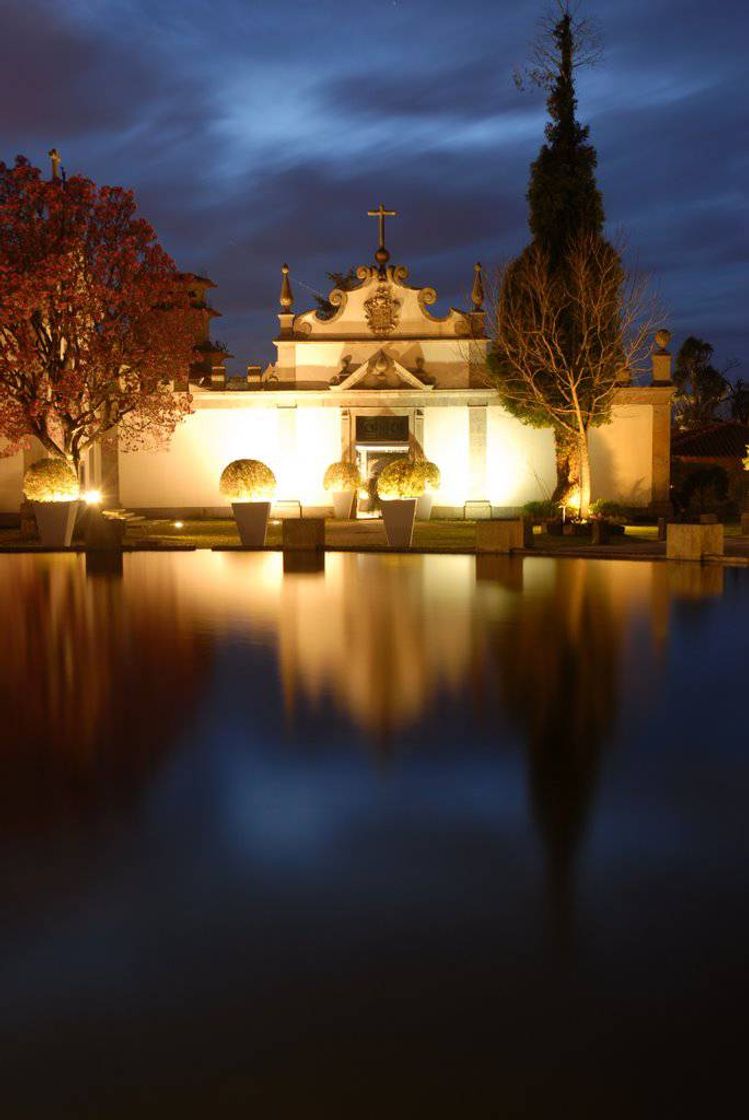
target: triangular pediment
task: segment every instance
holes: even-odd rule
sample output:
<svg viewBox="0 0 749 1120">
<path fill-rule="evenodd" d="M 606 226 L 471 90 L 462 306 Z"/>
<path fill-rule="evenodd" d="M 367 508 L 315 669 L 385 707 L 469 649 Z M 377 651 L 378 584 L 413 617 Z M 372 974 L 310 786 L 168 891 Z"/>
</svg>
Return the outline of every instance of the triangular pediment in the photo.
<svg viewBox="0 0 749 1120">
<path fill-rule="evenodd" d="M 431 390 L 433 386 L 420 379 L 384 350 L 381 349 L 347 375 L 342 382 L 328 386 L 332 391 L 343 392 L 355 389 L 381 390 L 404 389 L 423 391 Z"/>
</svg>

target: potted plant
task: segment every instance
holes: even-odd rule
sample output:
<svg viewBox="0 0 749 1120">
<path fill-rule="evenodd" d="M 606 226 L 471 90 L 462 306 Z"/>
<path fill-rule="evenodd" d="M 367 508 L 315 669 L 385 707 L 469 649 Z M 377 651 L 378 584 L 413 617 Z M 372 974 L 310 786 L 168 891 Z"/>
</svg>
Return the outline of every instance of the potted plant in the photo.
<svg viewBox="0 0 749 1120">
<path fill-rule="evenodd" d="M 61 459 L 43 459 L 30 465 L 24 476 L 23 491 L 25 497 L 32 505 L 42 545 L 46 547 L 68 547 L 71 542 L 78 507 L 79 485 L 75 470 L 70 464 Z"/>
<path fill-rule="evenodd" d="M 436 464 L 427 460 L 422 460 L 417 462 L 418 469 L 423 473 L 424 481 L 424 493 L 417 498 L 416 509 L 416 519 L 428 521 L 431 516 L 434 494 L 441 486 L 441 473 Z"/>
<path fill-rule="evenodd" d="M 391 461 L 382 471 L 377 482 L 377 493 L 382 502 L 382 515 L 388 543 L 393 547 L 406 548 L 411 547 L 417 500 L 424 492 L 424 472 L 416 461 L 405 458 Z"/>
<path fill-rule="evenodd" d="M 352 515 L 355 497 L 361 485 L 361 481 L 358 468 L 354 463 L 343 461 L 330 464 L 325 473 L 323 483 L 326 492 L 331 492 L 335 519 L 350 519 Z"/>
<path fill-rule="evenodd" d="M 271 503 L 276 487 L 276 479 L 270 468 L 262 462 L 254 459 L 240 459 L 231 462 L 222 472 L 219 485 L 221 493 L 230 499 L 241 542 L 245 547 L 258 548 L 264 546 Z"/>
</svg>

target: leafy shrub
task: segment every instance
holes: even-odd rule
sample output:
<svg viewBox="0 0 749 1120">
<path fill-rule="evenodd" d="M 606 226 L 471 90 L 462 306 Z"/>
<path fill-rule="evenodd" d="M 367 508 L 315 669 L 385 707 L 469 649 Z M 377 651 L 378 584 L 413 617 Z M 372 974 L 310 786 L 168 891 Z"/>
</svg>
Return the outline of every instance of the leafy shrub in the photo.
<svg viewBox="0 0 749 1120">
<path fill-rule="evenodd" d="M 729 483 L 728 475 L 724 468 L 717 466 L 707 466 L 695 469 L 686 478 L 681 487 L 680 497 L 684 507 L 701 512 L 716 512 L 718 507 L 728 499 Z"/>
<path fill-rule="evenodd" d="M 323 483 L 324 489 L 329 492 L 357 491 L 361 485 L 361 480 L 358 468 L 354 463 L 343 461 L 330 464 L 325 473 Z"/>
<path fill-rule="evenodd" d="M 74 500 L 79 497 L 79 483 L 74 469 L 62 459 L 44 459 L 31 464 L 24 475 L 23 492 L 27 500 L 42 502 L 58 502 Z"/>
<path fill-rule="evenodd" d="M 590 504 L 590 512 L 592 516 L 607 519 L 624 524 L 628 522 L 630 513 L 629 508 L 615 501 L 609 500 L 599 499 Z"/>
<path fill-rule="evenodd" d="M 535 500 L 525 503 L 522 507 L 523 514 L 528 517 L 541 520 L 548 518 L 559 518 L 559 505 L 548 499 L 546 500 Z"/>
<path fill-rule="evenodd" d="M 239 459 L 230 463 L 222 472 L 219 485 L 222 494 L 234 501 L 267 501 L 272 499 L 276 486 L 276 479 L 270 468 L 262 462 L 254 459 Z"/>
<path fill-rule="evenodd" d="M 425 485 L 425 473 L 419 462 L 406 458 L 394 460 L 385 466 L 379 476 L 377 483 L 377 492 L 379 497 L 383 499 L 399 499 L 420 497 L 424 493 Z"/>
<path fill-rule="evenodd" d="M 417 460 L 415 466 L 422 472 L 424 481 L 424 489 L 427 493 L 436 491 L 440 488 L 441 482 L 441 473 L 436 464 L 428 460 Z"/>
</svg>

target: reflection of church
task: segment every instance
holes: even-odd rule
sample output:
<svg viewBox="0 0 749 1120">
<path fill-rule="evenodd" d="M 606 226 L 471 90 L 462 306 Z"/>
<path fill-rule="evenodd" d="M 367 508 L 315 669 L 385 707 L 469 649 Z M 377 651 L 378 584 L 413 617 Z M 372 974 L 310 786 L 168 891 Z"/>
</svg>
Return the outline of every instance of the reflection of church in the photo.
<svg viewBox="0 0 749 1120">
<path fill-rule="evenodd" d="M 471 292 L 472 310 L 432 314 L 435 290 L 409 286 L 407 268 L 391 264 L 385 241 L 385 219 L 393 213 L 381 206 L 370 214 L 378 219 L 380 236 L 374 264 L 357 268 L 353 282 L 331 291 L 326 308 L 295 313 L 289 269 L 283 266 L 276 361 L 265 369 L 249 365 L 246 378 L 226 378 L 225 355 L 208 339 L 209 309 L 204 296 L 210 281 L 195 276 L 197 305 L 206 311 L 200 365 L 192 372 L 193 413 L 179 426 L 167 450 L 119 454 L 110 439 L 94 451 L 90 482 L 101 475 L 109 493 L 118 488 L 120 501 L 129 508 L 164 514 L 217 513 L 227 508 L 217 488 L 221 470 L 232 459 L 249 456 L 269 463 L 278 481 L 277 500 L 321 514 L 331 503 L 321 484 L 327 465 L 342 458 L 358 459 L 364 479 L 372 479 L 389 458 L 413 452 L 436 462 L 442 473 L 442 487 L 435 500 L 435 516 L 483 516 L 512 511 L 525 502 L 550 496 L 556 480 L 552 432 L 525 426 L 504 411 L 484 374 L 487 340 L 481 269 L 476 265 Z M 616 394 L 612 423 L 590 433 L 594 495 L 644 507 L 668 499 L 670 386 L 668 357 L 654 360 L 656 383 L 643 388 L 624 383 Z M 0 467 L 0 507 L 17 510 L 22 465 Z"/>
</svg>

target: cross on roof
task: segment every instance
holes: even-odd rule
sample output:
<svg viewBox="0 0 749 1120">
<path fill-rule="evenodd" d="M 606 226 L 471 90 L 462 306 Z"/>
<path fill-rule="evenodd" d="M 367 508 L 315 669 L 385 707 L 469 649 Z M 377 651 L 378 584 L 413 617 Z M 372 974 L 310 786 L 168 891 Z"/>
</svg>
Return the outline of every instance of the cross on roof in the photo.
<svg viewBox="0 0 749 1120">
<path fill-rule="evenodd" d="M 397 216 L 396 210 L 387 210 L 381 202 L 377 210 L 368 210 L 368 216 L 377 217 L 378 221 L 379 247 L 375 254 L 375 258 L 383 271 L 385 265 L 391 256 L 385 246 L 385 218 Z"/>
</svg>

